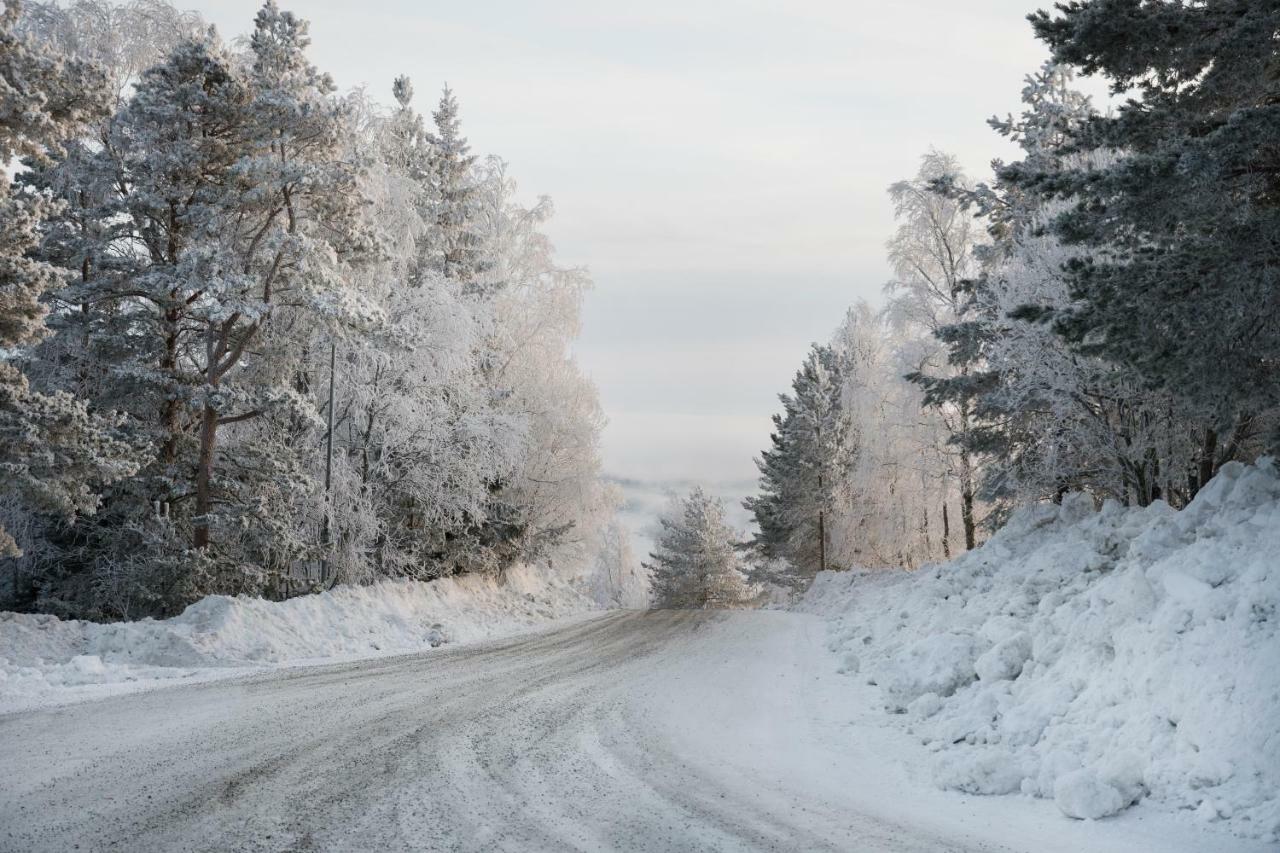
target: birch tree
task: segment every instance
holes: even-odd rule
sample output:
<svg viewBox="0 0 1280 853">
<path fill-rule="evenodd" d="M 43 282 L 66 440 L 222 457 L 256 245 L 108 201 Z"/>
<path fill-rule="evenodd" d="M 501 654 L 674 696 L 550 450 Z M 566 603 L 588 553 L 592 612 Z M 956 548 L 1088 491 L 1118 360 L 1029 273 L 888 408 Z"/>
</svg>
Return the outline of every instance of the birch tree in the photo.
<svg viewBox="0 0 1280 853">
<path fill-rule="evenodd" d="M 956 374 L 965 378 L 975 367 L 970 359 L 950 359 L 939 336 L 943 329 L 954 325 L 969 309 L 968 283 L 978 272 L 973 252 L 981 234 L 980 226 L 963 204 L 936 190 L 935 183 L 944 179 L 953 184 L 964 181 L 955 159 L 933 150 L 924 156 L 916 177 L 893 184 L 889 192 L 899 227 L 887 246 L 895 277 L 885 287 L 889 295 L 888 314 L 900 328 L 916 328 L 935 340 L 934 346 L 921 347 L 910 376 L 924 378 Z M 950 433 L 951 463 L 960 492 L 960 514 L 966 550 L 976 546 L 978 521 L 976 510 L 978 462 L 972 449 L 971 434 L 975 427 L 975 415 L 968 395 L 950 399 L 930 399 Z"/>
</svg>

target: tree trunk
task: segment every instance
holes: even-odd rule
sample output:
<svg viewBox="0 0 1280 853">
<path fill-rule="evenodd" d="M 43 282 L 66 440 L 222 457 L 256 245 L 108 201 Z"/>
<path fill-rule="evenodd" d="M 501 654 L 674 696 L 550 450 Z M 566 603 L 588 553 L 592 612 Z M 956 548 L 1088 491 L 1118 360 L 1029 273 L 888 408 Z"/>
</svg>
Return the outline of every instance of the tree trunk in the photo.
<svg viewBox="0 0 1280 853">
<path fill-rule="evenodd" d="M 819 560 L 819 571 L 826 571 L 826 544 L 825 521 L 825 508 L 826 497 L 823 474 L 819 473 L 817 479 L 820 503 L 818 514 Z M 821 433 L 818 429 L 817 433 L 820 439 Z"/>
<path fill-rule="evenodd" d="M 167 396 L 161 410 L 161 424 L 165 437 L 161 452 L 161 461 L 167 465 L 176 461 L 180 437 L 180 403 L 176 396 Z M 175 311 L 171 310 L 166 315 L 167 332 L 165 338 L 165 349 L 161 364 L 161 372 L 172 381 L 177 372 L 178 348 L 177 317 Z"/>
<path fill-rule="evenodd" d="M 922 509 L 922 524 L 921 531 L 924 543 L 924 549 L 925 555 L 929 553 L 931 549 L 929 525 L 929 516 L 926 504 Z"/>
<path fill-rule="evenodd" d="M 970 451 L 970 422 L 971 416 L 968 401 L 964 400 L 960 407 L 960 423 L 961 427 L 960 444 L 960 478 L 962 521 L 964 530 L 966 550 L 972 550 L 976 545 L 976 524 L 974 514 L 975 488 L 972 457 Z"/>
<path fill-rule="evenodd" d="M 949 542 L 950 532 L 950 527 L 948 507 L 944 498 L 942 506 L 942 517 L 943 529 L 942 540 L 944 559 L 949 561 L 951 557 L 950 540 Z"/>
<path fill-rule="evenodd" d="M 965 538 L 966 550 L 972 550 L 976 545 L 976 524 L 974 514 L 975 490 L 973 482 L 972 465 L 968 451 L 962 451 L 960 476 L 962 520 Z"/>
<path fill-rule="evenodd" d="M 199 457 L 196 474 L 196 486 L 195 523 L 193 545 L 198 549 L 207 548 L 210 544 L 210 533 L 208 516 L 211 510 L 211 483 L 216 442 L 218 419 L 217 411 L 211 405 L 206 405 L 202 413 L 199 447 Z"/>
<path fill-rule="evenodd" d="M 335 418 L 335 393 L 336 343 L 331 344 L 327 413 L 326 454 L 324 482 L 324 514 L 321 538 L 324 551 L 321 562 L 321 571 L 320 582 L 325 584 L 328 574 L 328 560 L 331 536 L 331 524 L 332 508 L 331 491 L 333 452 L 333 438 Z"/>
<path fill-rule="evenodd" d="M 826 544 L 825 521 L 825 512 L 820 509 L 818 517 L 819 539 L 819 555 L 820 571 L 826 571 Z"/>
<path fill-rule="evenodd" d="M 1188 498 L 1193 498 L 1200 488 L 1204 487 L 1214 475 L 1215 460 L 1218 438 L 1216 431 L 1212 428 L 1207 428 L 1204 435 L 1198 467 L 1198 480 L 1197 487 Z"/>
</svg>

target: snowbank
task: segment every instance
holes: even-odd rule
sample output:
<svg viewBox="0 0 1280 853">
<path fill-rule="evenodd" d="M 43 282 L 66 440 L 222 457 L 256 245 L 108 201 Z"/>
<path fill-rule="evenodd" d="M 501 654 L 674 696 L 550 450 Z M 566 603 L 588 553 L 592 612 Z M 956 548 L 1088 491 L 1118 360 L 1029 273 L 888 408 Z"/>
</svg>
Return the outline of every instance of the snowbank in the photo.
<svg viewBox="0 0 1280 853">
<path fill-rule="evenodd" d="M 797 607 L 831 617 L 831 649 L 843 657 L 840 671 L 878 685 L 885 703 L 934 753 L 934 779 L 941 787 L 982 794 L 1024 793 L 1050 798 L 1071 818 L 1094 819 L 1113 814 L 1141 799 L 1172 810 L 1182 809 L 1243 836 L 1280 841 L 1280 477 L 1272 460 L 1254 466 L 1230 465 L 1181 513 L 1161 504 L 1138 510 L 1108 504 L 1096 513 L 1087 495 L 1023 511 L 984 546 L 947 564 L 914 572 L 860 572 L 821 574 Z"/>
<path fill-rule="evenodd" d="M 0 613 L 0 710 L 10 710 L 147 687 L 162 679 L 218 677 L 281 664 L 340 660 L 422 650 L 450 642 L 464 642 L 509 635 L 589 610 L 593 604 L 567 581 L 546 571 L 515 566 L 501 579 L 468 575 L 431 582 L 389 581 L 366 587 L 340 587 L 324 593 L 275 602 L 245 597 L 208 596 L 172 619 L 105 624 L 60 620 L 53 616 Z"/>
</svg>

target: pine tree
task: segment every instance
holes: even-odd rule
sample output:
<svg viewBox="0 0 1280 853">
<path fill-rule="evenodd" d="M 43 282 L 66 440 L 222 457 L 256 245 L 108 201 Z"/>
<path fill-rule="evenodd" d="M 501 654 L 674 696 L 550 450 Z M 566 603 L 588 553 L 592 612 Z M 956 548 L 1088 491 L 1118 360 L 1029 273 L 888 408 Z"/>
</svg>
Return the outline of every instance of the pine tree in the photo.
<svg viewBox="0 0 1280 853">
<path fill-rule="evenodd" d="M 931 379 L 925 383 L 932 400 L 969 392 L 977 424 L 970 434 L 970 446 L 990 461 L 984 467 L 986 496 L 1006 503 L 1059 498 L 1068 490 L 1088 489 L 1103 497 L 1145 505 L 1160 497 L 1177 506 L 1191 499 L 1185 488 L 1185 472 L 1195 465 L 1187 438 L 1204 430 L 1191 411 L 1168 393 L 1145 386 L 1124 366 L 1073 351 L 1044 324 L 1017 317 L 1026 304 L 1063 309 L 1071 305 L 1064 269 L 1086 252 L 1082 247 L 1065 246 L 1047 227 L 1073 200 L 1047 199 L 1006 178 L 1007 168 L 997 161 L 995 184 L 970 189 L 954 183 L 941 189 L 987 216 L 992 243 L 981 248 L 983 268 L 971 285 L 970 318 L 939 331 L 939 337 L 950 344 L 953 363 L 964 356 L 963 341 L 980 341 L 979 372 L 969 377 Z M 1088 99 L 1071 88 L 1072 69 L 1050 62 L 1028 80 L 1023 92 L 1024 111 L 1016 118 L 992 119 L 991 126 L 1021 147 L 1022 159 L 1016 167 L 1051 174 L 1087 162 L 1099 164 L 1117 156 L 1109 152 L 1072 152 L 1067 143 L 1095 115 Z"/>
<path fill-rule="evenodd" d="M 57 338 L 42 357 L 59 367 L 47 381 L 76 388 L 100 408 L 118 407 L 127 413 L 129 434 L 146 447 L 147 460 L 139 472 L 108 490 L 108 511 L 92 529 L 65 542 L 58 570 L 44 579 L 45 605 L 88 615 L 119 615 L 146 607 L 162 613 L 181 606 L 202 591 L 200 561 L 183 553 L 190 544 L 195 511 L 192 483 L 198 460 L 197 426 L 206 377 L 195 367 L 206 348 L 201 326 L 218 288 L 212 281 L 227 260 L 218 257 L 209 237 L 224 231 L 230 169 L 248 152 L 250 90 L 235 62 L 212 37 L 180 43 L 165 59 L 139 76 L 134 92 L 101 133 L 106 145 L 80 147 L 76 153 L 31 178 L 66 199 L 65 213 L 45 237 L 42 254 L 73 271 L 72 281 L 58 296 L 75 309 L 59 317 Z M 87 599 L 111 599 L 120 613 L 95 611 Z"/>
<path fill-rule="evenodd" d="M 733 533 L 725 522 L 723 504 L 698 487 L 682 498 L 675 500 L 660 519 L 661 532 L 649 562 L 642 565 L 651 573 L 652 600 L 655 606 L 664 608 L 697 609 L 725 608 L 744 605 L 752 597 L 737 555 Z"/>
<path fill-rule="evenodd" d="M 844 374 L 839 354 L 829 346 L 814 345 L 792 383 L 792 395 L 779 395 L 784 412 L 774 415 L 770 449 L 763 452 L 757 462 L 760 473 L 760 495 L 748 498 L 743 505 L 753 514 L 759 529 L 752 544 L 765 560 L 784 560 L 789 571 L 773 580 L 789 586 L 804 585 L 817 572 L 829 569 L 830 527 L 839 481 L 845 474 L 855 448 L 840 406 Z"/>
<path fill-rule="evenodd" d="M 220 428 L 286 408 L 295 421 L 315 416 L 307 401 L 298 399 L 296 370 L 282 376 L 278 364 L 260 363 L 262 370 L 247 383 L 235 381 L 250 346 L 262 343 L 281 303 L 339 332 L 342 326 L 374 322 L 376 311 L 349 287 L 343 270 L 374 250 L 362 219 L 362 205 L 352 167 L 338 159 L 346 127 L 341 107 L 332 97 L 334 82 L 306 60 L 308 23 L 268 1 L 258 14 L 250 43 L 253 62 L 247 81 L 252 95 L 245 109 L 248 145 L 227 171 L 232 181 L 217 203 L 220 232 L 208 235 L 197 261 L 201 284 L 196 323 L 205 341 L 204 355 L 197 360 L 202 397 L 194 494 L 194 547 L 210 546 L 215 510 L 217 443 Z M 250 461 L 265 472 L 278 468 L 282 461 L 265 457 Z"/>
<path fill-rule="evenodd" d="M 1034 163 L 1009 165 L 1003 177 L 1030 192 L 1072 201 L 1053 223 L 1054 232 L 1069 245 L 1085 250 L 1067 265 L 1070 305 L 1029 307 L 1021 316 L 1050 321 L 1079 353 L 1104 357 L 1201 408 L 1211 423 L 1202 436 L 1197 470 L 1179 473 L 1193 494 L 1226 461 L 1241 455 L 1280 401 L 1280 253 L 1273 236 L 1280 231 L 1280 158 L 1275 141 L 1280 132 L 1275 92 L 1275 34 L 1280 27 L 1280 7 L 1252 0 L 1200 3 L 1149 3 L 1136 0 L 1079 0 L 1030 16 L 1037 35 L 1049 45 L 1057 61 L 1109 78 L 1116 94 L 1135 88 L 1139 94 L 1070 133 L 1074 150 L 1120 152 L 1117 157 L 1081 161 L 1064 170 L 1044 170 Z"/>
<path fill-rule="evenodd" d="M 115 434 L 115 419 L 93 415 L 81 401 L 66 393 L 43 394 L 33 390 L 10 356 L 40 341 L 47 333 L 45 295 L 62 284 L 60 274 L 50 263 L 29 256 L 38 244 L 41 222 L 57 212 L 57 205 L 43 195 L 6 183 L 0 186 L 0 355 L 0 418 L 0 482 L 5 490 L 14 490 L 31 506 L 69 519 L 96 511 L 99 499 L 93 487 L 128 474 L 135 465 L 128 444 Z M 28 41 L 16 31 L 22 4 L 9 1 L 0 15 L 0 161 L 8 164 L 20 157 L 27 168 L 41 168 L 63 153 L 62 143 L 105 111 L 106 93 L 102 72 L 77 61 L 64 61 Z M 10 534 L 0 525 L 0 557 L 19 557 L 22 552 Z"/>
<path fill-rule="evenodd" d="M 134 598 L 167 613 L 204 592 L 254 590 L 316 549 L 309 522 L 321 500 L 305 439 L 320 423 L 308 381 L 316 338 L 331 339 L 377 323 L 377 311 L 354 287 L 354 272 L 376 248 L 366 228 L 355 164 L 341 157 L 349 127 L 330 80 L 305 61 L 306 23 L 268 3 L 258 15 L 248 65 L 229 55 L 211 35 L 180 44 L 165 60 L 141 75 L 133 95 L 111 123 L 103 146 L 34 178 L 67 197 L 86 199 L 45 241 L 49 257 L 76 267 L 75 281 L 59 295 L 66 304 L 84 306 L 61 322 L 62 353 L 84 341 L 71 376 L 53 377 L 64 385 L 79 381 L 100 406 L 120 405 L 130 416 L 131 433 L 149 444 L 149 465 L 113 490 L 111 521 L 73 543 L 81 555 L 63 561 L 60 598 L 82 599 L 99 566 L 114 564 L 113 583 L 134 577 Z"/>
</svg>

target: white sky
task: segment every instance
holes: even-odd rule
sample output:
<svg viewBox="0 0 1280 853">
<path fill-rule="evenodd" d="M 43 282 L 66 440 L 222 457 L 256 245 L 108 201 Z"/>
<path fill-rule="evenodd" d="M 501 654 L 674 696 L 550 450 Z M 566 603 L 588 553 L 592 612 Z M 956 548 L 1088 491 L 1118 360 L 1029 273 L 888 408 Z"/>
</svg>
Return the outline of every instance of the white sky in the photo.
<svg viewBox="0 0 1280 853">
<path fill-rule="evenodd" d="M 345 88 L 364 84 L 386 103 L 395 74 L 412 76 L 419 109 L 428 113 L 444 80 L 456 90 L 473 151 L 502 155 L 529 197 L 549 193 L 558 207 L 550 232 L 563 263 L 589 266 L 596 282 L 576 352 L 599 386 L 611 422 L 605 436 L 606 467 L 615 474 L 644 479 L 738 480 L 755 476 L 751 457 L 767 444 L 770 415 L 810 342 L 827 338 L 850 303 L 860 297 L 877 300 L 888 273 L 882 246 L 894 227 L 885 187 L 915 172 L 919 156 L 932 146 L 955 153 L 971 174 L 985 177 L 990 159 L 1011 152 L 984 120 L 1017 109 L 1022 78 L 1047 56 L 1024 19 L 1036 0 L 905 0 L 808 2 L 673 0 L 622 3 L 581 0 L 434 3 L 405 0 L 280 0 L 282 6 L 312 20 L 313 59 Z M 228 38 L 248 31 L 259 0 L 176 0 L 192 4 Z"/>
</svg>

